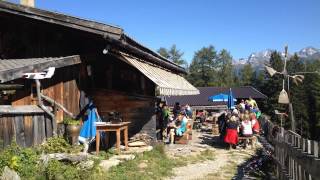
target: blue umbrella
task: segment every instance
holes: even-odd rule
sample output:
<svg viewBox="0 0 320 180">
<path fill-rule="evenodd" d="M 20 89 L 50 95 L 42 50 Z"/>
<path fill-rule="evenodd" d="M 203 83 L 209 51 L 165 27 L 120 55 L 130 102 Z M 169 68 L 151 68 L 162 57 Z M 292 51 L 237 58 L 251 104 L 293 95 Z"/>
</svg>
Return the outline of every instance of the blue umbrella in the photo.
<svg viewBox="0 0 320 180">
<path fill-rule="evenodd" d="M 209 97 L 208 100 L 214 102 L 228 102 L 228 95 L 226 94 L 219 93 L 221 94 L 214 95 Z"/>
<path fill-rule="evenodd" d="M 235 105 L 234 102 L 235 100 L 233 96 L 231 88 L 229 89 L 228 102 L 228 107 L 229 109 L 233 109 Z"/>
<path fill-rule="evenodd" d="M 87 110 L 87 114 L 84 121 L 80 132 L 80 136 L 88 139 L 92 138 L 96 136 L 96 128 L 95 123 L 98 119 L 98 117 L 96 113 L 96 108 L 91 101 L 90 103 Z"/>
</svg>

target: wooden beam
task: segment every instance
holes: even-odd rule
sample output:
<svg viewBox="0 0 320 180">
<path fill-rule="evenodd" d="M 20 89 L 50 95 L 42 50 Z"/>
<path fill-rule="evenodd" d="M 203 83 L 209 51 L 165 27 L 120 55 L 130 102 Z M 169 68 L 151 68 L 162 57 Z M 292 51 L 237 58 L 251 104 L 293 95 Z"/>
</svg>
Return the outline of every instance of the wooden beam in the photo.
<svg viewBox="0 0 320 180">
<path fill-rule="evenodd" d="M 24 86 L 25 85 L 15 84 L 0 84 L 0 90 L 15 90 L 22 89 Z"/>
<path fill-rule="evenodd" d="M 42 94 L 41 93 L 41 97 L 45 100 L 52 104 L 54 106 L 56 106 L 61 109 L 68 115 L 72 118 L 75 119 L 76 119 L 76 116 L 65 108 L 64 106 L 58 103 L 49 97 Z"/>
<path fill-rule="evenodd" d="M 17 65 L 18 66 L 10 69 L 5 69 L 0 71 L 0 82 L 5 82 L 20 78 L 21 78 L 24 73 L 37 71 L 41 71 L 51 66 L 58 68 L 64 67 L 81 63 L 80 57 L 79 55 L 76 55 L 72 56 L 63 57 L 55 58 L 32 58 L 26 59 L 25 58 L 24 63 L 30 61 L 30 65 L 21 66 L 18 61 L 20 61 L 23 59 L 17 60 L 1 60 L 0 65 L 5 63 L 6 61 L 10 61 L 7 63 L 11 63 L 16 62 Z M 34 60 L 43 60 L 42 62 L 36 63 L 36 64 L 32 62 Z"/>
<path fill-rule="evenodd" d="M 33 114 L 43 114 L 45 113 L 41 108 L 36 105 L 26 105 L 18 106 L 4 105 L 0 105 L 0 114 L 5 115 L 16 115 Z M 50 109 L 50 107 L 48 107 L 46 108 Z"/>
</svg>

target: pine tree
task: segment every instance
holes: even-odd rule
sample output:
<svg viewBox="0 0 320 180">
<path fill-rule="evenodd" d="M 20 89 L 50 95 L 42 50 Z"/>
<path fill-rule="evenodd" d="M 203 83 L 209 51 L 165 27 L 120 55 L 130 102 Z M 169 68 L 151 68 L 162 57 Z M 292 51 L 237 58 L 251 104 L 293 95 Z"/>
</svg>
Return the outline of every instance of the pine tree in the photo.
<svg viewBox="0 0 320 180">
<path fill-rule="evenodd" d="M 241 84 L 243 86 L 247 86 L 252 85 L 253 79 L 254 71 L 251 65 L 252 64 L 247 63 L 249 64 L 245 64 L 243 68 L 240 70 Z"/>
<path fill-rule="evenodd" d="M 308 113 L 310 138 L 314 139 L 319 141 L 320 139 L 320 75 L 312 74 L 306 74 L 305 79 L 305 86 L 307 97 Z M 320 61 L 316 61 L 307 65 L 307 71 L 312 72 L 316 71 L 320 72 Z"/>
<path fill-rule="evenodd" d="M 225 87 L 229 87 L 233 86 L 234 82 L 232 61 L 232 57 L 229 52 L 225 49 L 222 49 L 218 55 L 216 62 L 216 67 L 218 75 L 218 80 L 217 84 L 220 86 Z"/>
<path fill-rule="evenodd" d="M 165 47 L 160 47 L 157 51 L 160 55 L 179 65 L 184 66 L 188 65 L 187 64 L 187 63 L 182 57 L 184 54 L 181 50 L 177 49 L 176 45 L 174 43 L 169 49 L 163 48 Z"/>
<path fill-rule="evenodd" d="M 216 78 L 215 80 L 214 78 L 216 77 L 214 68 L 215 66 L 215 60 L 217 57 L 216 51 L 214 47 L 210 45 L 211 46 L 205 47 L 204 47 L 195 53 L 195 54 L 191 63 L 189 67 L 189 74 L 187 78 L 193 85 L 198 86 L 211 86 L 215 85 Z"/>
</svg>

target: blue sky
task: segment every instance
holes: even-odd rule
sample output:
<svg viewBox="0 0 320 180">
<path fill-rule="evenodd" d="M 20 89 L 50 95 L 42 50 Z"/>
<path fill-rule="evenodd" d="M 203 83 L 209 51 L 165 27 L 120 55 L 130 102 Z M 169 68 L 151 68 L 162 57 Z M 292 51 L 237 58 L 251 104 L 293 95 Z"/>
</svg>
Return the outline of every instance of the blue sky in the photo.
<svg viewBox="0 0 320 180">
<path fill-rule="evenodd" d="M 104 0 L 36 0 L 36 7 L 89 19 L 120 26 L 131 36 L 141 43 L 156 51 L 160 47 L 169 47 L 174 44 L 185 53 L 184 58 L 190 62 L 194 54 L 194 52 L 205 46 L 211 45 L 215 46 L 218 51 L 224 48 L 231 52 L 231 55 L 235 58 L 247 57 L 250 53 L 267 49 L 274 49 L 281 50 L 285 44 L 289 44 L 289 52 L 297 51 L 306 46 L 312 46 L 320 48 L 320 0 L 160 0 L 120 0 L 116 1 Z"/>
</svg>

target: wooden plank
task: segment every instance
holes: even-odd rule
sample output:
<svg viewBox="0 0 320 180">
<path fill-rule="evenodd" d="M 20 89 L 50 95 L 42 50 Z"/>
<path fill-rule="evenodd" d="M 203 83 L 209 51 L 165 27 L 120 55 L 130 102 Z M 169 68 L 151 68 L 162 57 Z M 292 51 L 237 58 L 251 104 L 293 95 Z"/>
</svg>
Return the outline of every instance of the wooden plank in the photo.
<svg viewBox="0 0 320 180">
<path fill-rule="evenodd" d="M 46 136 L 48 138 L 53 136 L 53 134 L 52 121 L 49 116 L 46 115 L 45 118 L 45 122 Z"/>
<path fill-rule="evenodd" d="M 302 150 L 303 152 L 307 152 L 306 141 L 306 139 L 302 138 Z"/>
<path fill-rule="evenodd" d="M 40 142 L 41 143 L 46 139 L 45 124 L 45 118 L 43 114 L 42 116 L 40 116 L 38 117 L 39 131 L 38 130 Z"/>
<path fill-rule="evenodd" d="M 23 89 L 24 85 L 18 84 L 0 84 L 0 90 L 16 90 Z"/>
<path fill-rule="evenodd" d="M 33 145 L 38 145 L 40 143 L 39 126 L 39 116 L 35 116 L 37 115 L 33 116 L 32 120 L 33 122 Z"/>
<path fill-rule="evenodd" d="M 24 121 L 25 143 L 27 147 L 29 147 L 33 145 L 33 119 L 32 121 L 33 117 L 31 116 L 24 116 Z"/>
<path fill-rule="evenodd" d="M 14 134 L 15 136 L 14 131 L 14 120 L 12 116 L 9 116 L 5 118 L 5 124 L 3 128 L 5 129 L 5 133 L 4 137 L 6 138 L 4 138 L 5 146 L 10 145 L 12 140 L 13 140 Z"/>
<path fill-rule="evenodd" d="M 0 105 L 0 114 L 15 114 L 19 115 L 34 114 L 43 114 L 44 112 L 41 108 L 35 105 L 28 105 L 16 106 L 4 105 Z M 50 108 L 49 106 L 48 108 Z"/>
<path fill-rule="evenodd" d="M 14 117 L 14 121 L 15 131 L 16 141 L 18 145 L 24 147 L 26 146 L 25 139 L 24 121 L 24 117 L 21 115 L 22 116 L 18 116 Z"/>
<path fill-rule="evenodd" d="M 307 144 L 307 151 L 305 151 L 309 154 L 311 154 L 311 140 L 308 139 L 307 142 L 306 146 Z"/>
<path fill-rule="evenodd" d="M 4 132 L 5 134 L 4 130 L 6 129 L 3 128 L 4 126 L 5 117 L 1 117 L 0 115 L 0 128 L 1 126 L 0 131 L 0 148 L 3 149 L 4 147 Z"/>
</svg>

